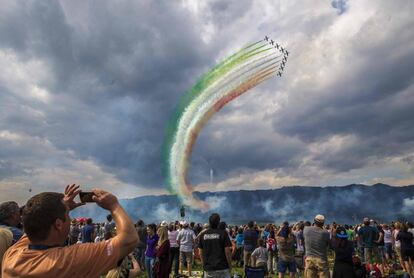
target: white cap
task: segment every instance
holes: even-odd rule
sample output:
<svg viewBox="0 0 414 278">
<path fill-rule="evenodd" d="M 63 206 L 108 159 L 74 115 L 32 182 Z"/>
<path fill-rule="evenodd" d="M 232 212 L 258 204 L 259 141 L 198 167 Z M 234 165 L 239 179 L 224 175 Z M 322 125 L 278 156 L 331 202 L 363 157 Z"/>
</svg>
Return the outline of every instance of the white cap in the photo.
<svg viewBox="0 0 414 278">
<path fill-rule="evenodd" d="M 166 222 L 165 220 L 161 222 L 161 226 L 167 226 L 168 225 L 167 220 Z"/>
<path fill-rule="evenodd" d="M 323 224 L 325 220 L 325 217 L 323 215 L 319 214 L 317 215 L 316 215 L 314 219 L 316 223 L 317 222 Z"/>
</svg>

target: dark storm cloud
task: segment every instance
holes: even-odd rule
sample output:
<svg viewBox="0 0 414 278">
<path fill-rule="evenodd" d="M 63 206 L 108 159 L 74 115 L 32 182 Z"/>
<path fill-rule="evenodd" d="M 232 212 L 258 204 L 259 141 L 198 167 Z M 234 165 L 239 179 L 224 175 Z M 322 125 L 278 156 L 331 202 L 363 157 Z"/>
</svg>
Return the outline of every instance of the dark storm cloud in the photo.
<svg viewBox="0 0 414 278">
<path fill-rule="evenodd" d="M 178 99 L 209 63 L 208 59 L 211 55 L 190 23 L 188 12 L 173 4 L 154 2 L 141 3 L 109 2 L 94 5 L 90 2 L 66 3 L 62 6 L 57 2 L 21 2 L 10 5 L 0 27 L 1 47 L 11 48 L 27 59 L 44 59 L 54 75 L 53 82 L 43 85 L 54 95 L 50 104 L 41 108 L 45 114 L 46 122 L 37 123 L 29 129 L 31 118 L 10 108 L 14 105 L 21 110 L 22 100 L 6 100 L 11 111 L 4 116 L 7 129 L 32 135 L 46 137 L 58 148 L 74 150 L 81 158 L 91 157 L 109 172 L 114 172 L 125 181 L 151 186 L 161 186 L 162 182 L 160 167 L 160 150 L 163 142 L 165 125 L 174 106 Z M 80 12 L 80 17 L 69 18 Z"/>
</svg>

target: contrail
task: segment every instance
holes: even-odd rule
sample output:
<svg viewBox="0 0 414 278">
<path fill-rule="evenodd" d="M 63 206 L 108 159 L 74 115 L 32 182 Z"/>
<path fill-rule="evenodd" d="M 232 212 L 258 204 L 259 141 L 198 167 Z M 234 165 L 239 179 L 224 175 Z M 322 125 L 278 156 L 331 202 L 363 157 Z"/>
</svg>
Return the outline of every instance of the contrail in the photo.
<svg viewBox="0 0 414 278">
<path fill-rule="evenodd" d="M 206 202 L 196 199 L 193 195 L 193 189 L 187 178 L 188 164 L 194 144 L 201 129 L 214 114 L 231 101 L 264 81 L 276 75 L 281 76 L 289 53 L 276 43 L 277 47 L 266 35 L 265 39 L 251 44 L 228 57 L 214 67 L 200 78 L 196 83 L 181 99 L 170 120 L 163 149 L 163 169 L 170 192 L 178 195 L 183 203 L 197 209 L 208 210 L 209 206 Z"/>
</svg>

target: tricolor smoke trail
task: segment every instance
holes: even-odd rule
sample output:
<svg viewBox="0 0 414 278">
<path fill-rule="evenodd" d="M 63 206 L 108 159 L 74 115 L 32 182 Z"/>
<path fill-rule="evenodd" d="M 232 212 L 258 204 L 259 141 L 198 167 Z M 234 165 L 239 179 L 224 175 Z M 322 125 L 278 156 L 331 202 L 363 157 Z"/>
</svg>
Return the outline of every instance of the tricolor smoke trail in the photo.
<svg viewBox="0 0 414 278">
<path fill-rule="evenodd" d="M 201 77 L 193 87 L 183 96 L 170 120 L 163 151 L 164 159 L 164 170 L 170 192 L 178 195 L 183 203 L 197 209 L 208 210 L 208 204 L 194 197 L 192 188 L 187 178 L 188 163 L 194 144 L 201 129 L 208 120 L 218 111 L 229 102 L 264 81 L 276 75 L 281 76 L 289 53 L 271 40 L 267 38 L 252 44 L 242 49 L 225 59 Z"/>
</svg>

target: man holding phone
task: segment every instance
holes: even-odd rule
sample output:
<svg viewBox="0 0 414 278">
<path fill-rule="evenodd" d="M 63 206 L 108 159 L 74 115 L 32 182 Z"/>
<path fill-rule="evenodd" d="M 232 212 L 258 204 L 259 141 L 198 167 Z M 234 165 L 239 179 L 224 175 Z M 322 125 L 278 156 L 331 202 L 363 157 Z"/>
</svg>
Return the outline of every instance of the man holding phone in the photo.
<svg viewBox="0 0 414 278">
<path fill-rule="evenodd" d="M 74 184 L 66 187 L 64 194 L 49 192 L 40 193 L 30 198 L 23 211 L 23 221 L 26 234 L 4 254 L 3 262 L 2 277 L 25 277 L 29 276 L 42 277 L 98 277 L 117 266 L 117 262 L 133 251 L 138 242 L 138 237 L 132 222 L 114 195 L 100 189 L 94 189 L 92 199 L 101 207 L 111 212 L 117 227 L 117 235 L 111 239 L 97 243 L 83 244 L 77 244 L 69 246 L 63 246 L 68 235 L 71 221 L 69 215 L 69 211 L 85 203 L 75 203 L 74 199 L 80 192 L 79 187 Z"/>
</svg>

